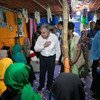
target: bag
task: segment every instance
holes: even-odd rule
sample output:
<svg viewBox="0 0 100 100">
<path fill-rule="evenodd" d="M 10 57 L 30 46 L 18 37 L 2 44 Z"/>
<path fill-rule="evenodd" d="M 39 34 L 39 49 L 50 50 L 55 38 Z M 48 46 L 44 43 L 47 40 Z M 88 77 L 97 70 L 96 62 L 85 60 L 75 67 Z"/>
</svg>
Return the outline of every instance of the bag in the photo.
<svg viewBox="0 0 100 100">
<path fill-rule="evenodd" d="M 39 62 L 35 61 L 30 61 L 30 65 L 31 65 L 33 70 L 35 71 L 33 72 L 40 72 L 40 68 L 39 64 L 40 66 Z"/>
<path fill-rule="evenodd" d="M 40 69 L 39 66 L 40 68 L 39 64 L 39 60 L 36 56 L 35 52 L 31 50 L 30 51 L 30 56 L 31 60 L 30 61 L 30 65 L 31 65 L 34 72 L 40 72 Z"/>
</svg>

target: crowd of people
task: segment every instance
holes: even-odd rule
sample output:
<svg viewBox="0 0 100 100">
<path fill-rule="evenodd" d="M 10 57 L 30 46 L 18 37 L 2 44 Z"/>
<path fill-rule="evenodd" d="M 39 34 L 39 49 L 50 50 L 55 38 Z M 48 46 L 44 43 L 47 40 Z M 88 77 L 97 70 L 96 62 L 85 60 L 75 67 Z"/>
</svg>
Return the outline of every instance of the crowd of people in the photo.
<svg viewBox="0 0 100 100">
<path fill-rule="evenodd" d="M 47 74 L 47 80 L 46 84 L 47 90 L 53 94 L 54 95 L 52 95 L 55 100 L 85 100 L 85 97 L 84 86 L 81 80 L 81 78 L 86 78 L 88 75 L 90 67 L 91 69 L 92 67 L 92 79 L 93 77 L 91 88 L 92 93 L 93 91 L 93 96 L 94 98 L 98 98 L 100 99 L 100 51 L 100 19 L 98 19 L 96 23 L 93 21 L 90 22 L 90 29 L 83 29 L 81 33 L 81 36 L 77 33 L 74 30 L 75 26 L 73 22 L 68 22 L 68 34 L 69 52 L 71 71 L 70 73 L 64 73 L 63 54 L 63 47 L 62 49 L 63 41 L 62 37 L 63 33 L 63 22 L 61 21 L 58 23 L 56 29 L 50 29 L 50 25 L 42 25 L 34 35 L 33 38 L 33 44 L 31 48 L 30 42 L 28 38 L 25 39 L 25 42 L 23 46 L 21 46 L 18 40 L 16 42 L 11 51 L 9 50 L 10 48 L 6 46 L 2 48 L 4 55 L 0 55 L 0 100 L 42 100 L 43 98 L 41 94 L 42 89 L 45 87 L 45 82 L 46 72 Z M 30 60 L 31 62 L 31 57 L 35 57 L 33 56 L 37 56 L 39 59 L 40 70 L 39 75 L 39 86 L 36 91 L 32 88 L 34 84 L 34 80 L 36 79 L 33 66 L 31 65 Z M 55 65 L 58 64 L 62 67 L 60 73 L 56 79 L 54 79 L 54 75 Z M 35 53 L 30 53 L 31 50 L 35 51 L 33 52 Z M 91 67 L 90 63 L 91 62 L 93 62 Z"/>
</svg>

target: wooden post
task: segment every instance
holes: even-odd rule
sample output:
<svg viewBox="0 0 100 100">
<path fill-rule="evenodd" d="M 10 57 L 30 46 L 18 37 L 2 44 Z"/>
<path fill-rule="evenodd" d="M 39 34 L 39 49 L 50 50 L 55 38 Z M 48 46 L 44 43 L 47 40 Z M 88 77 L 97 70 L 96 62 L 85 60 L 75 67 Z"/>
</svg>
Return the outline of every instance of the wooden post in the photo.
<svg viewBox="0 0 100 100">
<path fill-rule="evenodd" d="M 62 38 L 63 42 L 62 46 L 63 56 L 64 60 L 63 58 L 64 66 L 64 72 L 70 72 L 70 68 L 69 59 L 69 50 L 68 37 L 68 5 L 67 0 L 63 0 L 63 34 Z"/>
</svg>

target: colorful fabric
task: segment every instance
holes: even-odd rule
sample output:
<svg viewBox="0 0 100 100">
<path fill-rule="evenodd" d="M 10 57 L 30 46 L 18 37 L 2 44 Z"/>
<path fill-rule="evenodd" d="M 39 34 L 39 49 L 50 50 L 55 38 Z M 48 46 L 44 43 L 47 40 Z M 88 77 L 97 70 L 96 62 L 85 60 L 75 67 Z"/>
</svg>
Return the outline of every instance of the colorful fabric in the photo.
<svg viewBox="0 0 100 100">
<path fill-rule="evenodd" d="M 33 23 L 34 27 L 34 33 L 38 32 L 37 31 L 37 26 L 35 18 Z"/>
<path fill-rule="evenodd" d="M 84 9 L 83 10 L 83 15 L 81 21 L 81 22 L 83 25 L 87 25 L 88 23 L 88 13 L 86 8 Z"/>
<path fill-rule="evenodd" d="M 88 23 L 87 18 L 83 17 L 82 18 L 81 22 L 83 25 L 87 25 Z"/>
<path fill-rule="evenodd" d="M 49 24 L 52 20 L 52 14 L 51 9 L 48 5 L 47 10 L 47 20 Z"/>
<path fill-rule="evenodd" d="M 82 46 L 83 51 L 85 49 L 90 49 L 91 44 L 91 40 L 88 38 L 86 34 L 87 34 L 87 31 L 82 31 L 80 41 L 79 39 L 79 44 L 83 45 Z"/>
<path fill-rule="evenodd" d="M 17 20 L 17 24 L 20 25 L 22 24 L 22 18 L 18 18 Z"/>
<path fill-rule="evenodd" d="M 9 58 L 4 58 L 0 60 L 0 96 L 6 89 L 6 87 L 4 83 L 4 75 L 6 70 L 9 65 L 13 63 L 13 61 Z"/>
<path fill-rule="evenodd" d="M 0 27 L 6 27 L 7 26 L 6 19 L 6 14 L 4 9 L 2 8 L 0 8 Z"/>
<path fill-rule="evenodd" d="M 80 36 L 74 35 L 72 39 L 70 41 L 70 57 L 72 61 L 74 60 L 76 55 L 77 55 L 77 49 L 78 51 L 77 47 L 78 41 L 79 43 Z M 77 74 L 78 76 L 79 72 L 79 69 L 85 62 L 83 55 L 83 52 L 81 52 L 80 56 L 77 61 L 72 67 L 72 73 Z"/>
<path fill-rule="evenodd" d="M 14 62 L 17 62 L 15 63 L 21 62 L 26 64 L 27 62 L 25 57 L 21 50 L 21 48 L 20 44 L 15 44 L 13 48 L 12 49 L 12 58 Z"/>
<path fill-rule="evenodd" d="M 36 20 L 37 24 L 40 24 L 41 20 L 40 19 L 40 12 L 36 11 L 35 10 L 34 16 Z"/>
<path fill-rule="evenodd" d="M 91 46 L 91 42 L 89 38 L 87 36 L 87 31 L 82 31 L 81 37 L 79 41 L 80 46 L 81 44 L 81 49 L 83 53 L 83 56 L 85 61 L 84 65 L 82 65 L 79 69 L 80 74 L 79 72 L 80 76 L 81 77 L 86 77 L 88 75 L 89 63 L 90 59 L 89 61 L 89 50 Z"/>
<path fill-rule="evenodd" d="M 93 40 L 91 50 L 91 58 L 92 60 L 96 60 L 100 59 L 100 30 L 98 31 L 97 32 Z"/>
<path fill-rule="evenodd" d="M 36 93 L 32 88 L 28 80 L 29 76 L 29 72 L 30 70 L 29 66 L 24 65 L 26 64 L 20 63 L 13 63 L 15 64 L 11 64 L 7 69 L 5 73 L 4 81 L 7 87 L 10 87 L 12 90 L 13 91 L 16 93 L 22 94 L 21 95 L 21 100 L 42 100 L 41 96 Z"/>
</svg>

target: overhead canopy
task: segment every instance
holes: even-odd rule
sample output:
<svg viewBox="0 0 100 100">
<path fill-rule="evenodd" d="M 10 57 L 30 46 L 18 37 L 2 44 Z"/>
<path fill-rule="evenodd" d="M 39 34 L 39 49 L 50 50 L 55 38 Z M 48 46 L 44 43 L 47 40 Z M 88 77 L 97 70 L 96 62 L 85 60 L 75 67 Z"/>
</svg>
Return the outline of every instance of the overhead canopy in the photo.
<svg viewBox="0 0 100 100">
<path fill-rule="evenodd" d="M 16 10 L 18 11 L 23 9 L 21 8 L 26 8 L 28 10 L 29 14 L 33 14 L 36 10 L 40 12 L 41 14 L 41 15 L 45 16 L 43 15 L 47 15 L 46 10 L 48 6 L 50 7 L 53 15 L 62 15 L 63 9 L 62 4 L 62 0 L 0 0 L 0 6 L 6 7 L 12 9 L 12 10 Z M 81 9 L 81 11 L 85 4 L 89 5 L 89 7 L 90 11 L 94 11 L 100 8 L 100 0 L 75 0 L 83 3 L 80 4 L 80 2 L 78 6 L 76 6 L 76 11 L 80 9 Z M 68 0 L 67 0 L 69 5 L 70 8 L 71 2 L 71 0 Z M 87 3 L 84 3 L 85 2 Z"/>
<path fill-rule="evenodd" d="M 94 0 L 94 2 L 92 1 L 89 6 L 90 10 L 90 11 L 94 11 L 99 10 L 100 13 L 100 0 Z"/>
<path fill-rule="evenodd" d="M 62 6 L 59 1 L 60 0 L 0 0 L 0 6 L 2 6 L 15 10 L 22 10 L 22 8 L 26 8 L 29 12 L 29 14 L 31 14 L 35 12 L 36 10 L 40 12 L 42 15 L 46 15 L 46 10 L 49 5 L 53 14 L 61 14 L 62 12 Z"/>
<path fill-rule="evenodd" d="M 87 10 L 91 12 L 94 11 L 98 10 L 100 7 L 100 0 L 75 0 L 77 1 L 76 6 L 74 3 L 73 5 L 75 5 L 75 6 L 73 10 L 74 12 L 81 11 L 85 8 L 89 9 Z M 72 1 L 76 2 L 73 0 L 72 0 Z M 72 8 L 73 8 L 73 7 L 72 6 Z"/>
</svg>

